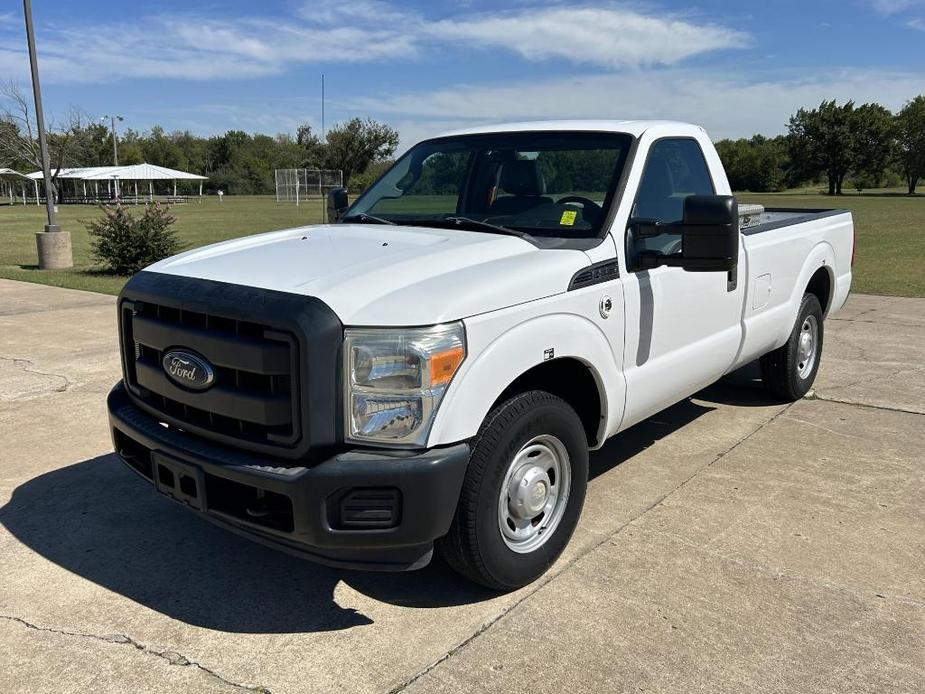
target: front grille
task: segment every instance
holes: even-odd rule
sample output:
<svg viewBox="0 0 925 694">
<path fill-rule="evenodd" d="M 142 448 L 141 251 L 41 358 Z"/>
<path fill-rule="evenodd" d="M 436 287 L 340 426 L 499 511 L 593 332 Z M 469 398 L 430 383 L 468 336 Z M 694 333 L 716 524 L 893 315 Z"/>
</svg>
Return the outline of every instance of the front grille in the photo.
<svg viewBox="0 0 925 694">
<path fill-rule="evenodd" d="M 286 448 L 294 446 L 300 436 L 298 356 L 297 344 L 293 336 L 272 326 L 225 316 L 188 310 L 162 303 L 128 299 L 121 304 L 122 345 L 127 384 L 138 401 L 173 426 L 229 442 L 247 442 L 263 447 Z M 184 388 L 168 378 L 162 366 L 163 354 L 174 349 L 186 349 L 201 355 L 213 365 L 215 382 L 208 390 L 195 391 Z"/>
</svg>

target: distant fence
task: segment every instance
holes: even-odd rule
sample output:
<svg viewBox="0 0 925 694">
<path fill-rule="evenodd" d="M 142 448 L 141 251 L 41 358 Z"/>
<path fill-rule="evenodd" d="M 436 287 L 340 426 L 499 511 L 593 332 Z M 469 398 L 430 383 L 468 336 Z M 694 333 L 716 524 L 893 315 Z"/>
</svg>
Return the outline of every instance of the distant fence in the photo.
<svg viewBox="0 0 925 694">
<path fill-rule="evenodd" d="M 276 201 L 293 202 L 298 205 L 302 200 L 325 197 L 329 191 L 335 188 L 342 187 L 343 175 L 341 170 L 303 169 L 275 169 Z"/>
</svg>

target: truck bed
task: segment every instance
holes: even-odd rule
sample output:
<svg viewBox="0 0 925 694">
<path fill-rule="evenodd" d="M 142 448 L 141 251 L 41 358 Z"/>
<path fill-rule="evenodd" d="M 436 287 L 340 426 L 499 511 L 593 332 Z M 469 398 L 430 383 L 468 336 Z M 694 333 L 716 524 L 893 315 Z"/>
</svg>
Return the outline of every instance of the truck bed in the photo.
<svg viewBox="0 0 925 694">
<path fill-rule="evenodd" d="M 796 208 L 765 208 L 759 205 L 740 205 L 740 230 L 745 235 L 749 235 L 832 216 L 848 212 L 848 209 Z"/>
<path fill-rule="evenodd" d="M 850 287 L 853 244 L 853 224 L 850 211 L 842 209 L 772 208 L 758 210 L 746 205 L 744 210 L 751 219 L 740 221 L 744 254 L 740 255 L 739 274 L 740 281 L 747 281 L 743 317 L 745 331 L 742 348 L 736 366 L 742 365 L 782 345 L 788 337 L 803 294 L 813 275 L 823 268 L 826 300 L 821 303 L 825 315 L 838 310 L 846 298 Z"/>
</svg>

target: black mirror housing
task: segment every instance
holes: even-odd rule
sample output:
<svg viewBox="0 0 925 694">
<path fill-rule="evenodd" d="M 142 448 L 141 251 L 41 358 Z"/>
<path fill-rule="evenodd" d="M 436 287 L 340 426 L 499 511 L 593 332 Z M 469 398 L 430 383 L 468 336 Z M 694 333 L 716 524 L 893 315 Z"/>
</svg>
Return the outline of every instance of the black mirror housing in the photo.
<svg viewBox="0 0 925 694">
<path fill-rule="evenodd" d="M 327 221 L 330 223 L 337 222 L 342 217 L 349 207 L 348 202 L 348 194 L 347 189 L 342 187 L 330 190 L 327 197 Z"/>
<path fill-rule="evenodd" d="M 693 195 L 685 199 L 682 228 L 682 252 L 684 269 L 691 271 L 729 271 L 736 267 L 738 260 L 739 243 L 738 212 L 737 202 L 734 196 L 706 195 Z"/>
<path fill-rule="evenodd" d="M 734 196 L 710 195 L 692 195 L 685 198 L 682 223 L 664 224 L 649 220 L 638 220 L 632 227 L 635 238 L 644 238 L 668 233 L 681 235 L 681 252 L 667 255 L 653 251 L 642 251 L 638 257 L 640 269 L 651 269 L 662 265 L 682 268 L 691 272 L 730 271 L 737 267 L 739 247 L 739 223 L 737 202 Z"/>
</svg>

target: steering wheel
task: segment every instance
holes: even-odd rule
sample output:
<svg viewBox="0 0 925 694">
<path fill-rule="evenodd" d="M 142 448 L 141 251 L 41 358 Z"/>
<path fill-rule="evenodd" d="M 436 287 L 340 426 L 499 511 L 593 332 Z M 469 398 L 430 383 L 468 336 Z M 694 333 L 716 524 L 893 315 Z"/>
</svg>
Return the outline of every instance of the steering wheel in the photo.
<svg viewBox="0 0 925 694">
<path fill-rule="evenodd" d="M 563 197 L 556 201 L 556 205 L 567 204 L 580 204 L 583 209 L 583 217 L 593 222 L 598 219 L 603 210 L 602 207 L 592 200 L 582 196 L 572 195 Z"/>
</svg>

